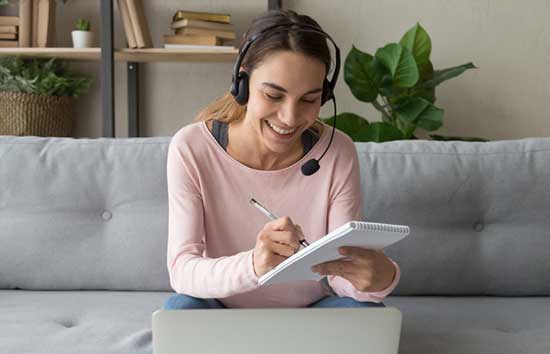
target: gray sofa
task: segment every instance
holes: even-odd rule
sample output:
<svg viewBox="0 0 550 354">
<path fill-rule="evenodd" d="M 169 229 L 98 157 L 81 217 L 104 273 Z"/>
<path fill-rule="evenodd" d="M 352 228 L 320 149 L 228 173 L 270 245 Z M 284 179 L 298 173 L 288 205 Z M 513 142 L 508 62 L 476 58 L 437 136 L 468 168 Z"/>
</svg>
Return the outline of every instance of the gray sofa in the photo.
<svg viewBox="0 0 550 354">
<path fill-rule="evenodd" d="M 114 139 L 82 139 L 0 136 L 0 353 L 87 353 L 151 353 L 151 316 L 172 293 L 165 262 L 167 234 L 166 157 L 170 137 Z M 356 142 L 360 157 L 366 221 L 408 224 L 411 228 L 411 236 L 385 250 L 401 266 L 402 278 L 394 293 L 383 302 L 401 310 L 403 315 L 400 354 L 463 353 L 550 353 L 550 139 L 533 138 L 483 143 L 416 141 L 403 141 L 380 144 Z"/>
</svg>

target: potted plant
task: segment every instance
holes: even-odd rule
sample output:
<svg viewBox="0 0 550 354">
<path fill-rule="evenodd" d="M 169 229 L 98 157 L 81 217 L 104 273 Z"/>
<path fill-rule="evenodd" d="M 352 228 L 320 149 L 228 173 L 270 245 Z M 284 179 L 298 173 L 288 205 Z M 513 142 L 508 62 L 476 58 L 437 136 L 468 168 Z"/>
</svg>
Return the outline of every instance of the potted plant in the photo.
<svg viewBox="0 0 550 354">
<path fill-rule="evenodd" d="M 353 45 L 344 62 L 344 79 L 353 94 L 358 100 L 372 104 L 381 114 L 381 122 L 370 122 L 357 114 L 345 112 L 338 115 L 336 127 L 350 136 L 356 142 L 379 142 L 417 138 L 414 134 L 417 128 L 430 132 L 439 129 L 443 123 L 444 110 L 435 105 L 436 98 L 435 89 L 440 83 L 457 76 L 469 69 L 477 68 L 472 62 L 440 70 L 435 70 L 430 60 L 431 48 L 431 38 L 418 22 L 401 39 L 399 43 L 390 43 L 380 48 L 372 55 L 358 49 Z M 459 137 L 428 134 L 433 140 L 443 140 L 487 141 L 477 137 Z M 331 124 L 332 118 L 321 118 L 325 123 Z"/>
<path fill-rule="evenodd" d="M 73 48 L 88 48 L 93 46 L 93 32 L 90 31 L 90 21 L 83 19 L 78 19 L 75 23 L 75 28 L 72 32 Z"/>
<path fill-rule="evenodd" d="M 23 59 L 17 56 L 0 58 L 0 135 L 67 136 L 71 136 L 72 126 L 72 100 L 88 90 L 92 82 L 90 78 L 77 76 L 69 72 L 62 63 L 53 59 Z"/>
</svg>

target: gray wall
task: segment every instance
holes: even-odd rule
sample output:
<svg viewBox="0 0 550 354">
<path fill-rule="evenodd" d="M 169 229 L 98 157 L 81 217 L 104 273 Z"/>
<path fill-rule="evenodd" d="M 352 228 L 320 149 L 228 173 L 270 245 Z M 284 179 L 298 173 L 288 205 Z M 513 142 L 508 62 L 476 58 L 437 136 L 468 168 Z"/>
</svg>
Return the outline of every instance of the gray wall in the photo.
<svg viewBox="0 0 550 354">
<path fill-rule="evenodd" d="M 444 125 L 438 132 L 442 134 L 469 136 L 480 136 L 491 139 L 510 139 L 550 135 L 550 123 L 545 106 L 550 96 L 550 28 L 547 24 L 546 14 L 550 13 L 550 0 L 531 0 L 527 3 L 510 0 L 421 0 L 413 1 L 399 0 L 339 1 L 317 0 L 283 0 L 284 7 L 313 16 L 338 43 L 344 60 L 352 44 L 372 54 L 379 47 L 391 41 L 398 41 L 405 32 L 418 21 L 430 34 L 433 46 L 431 58 L 435 68 L 440 69 L 472 61 L 479 67 L 440 85 L 437 90 L 438 106 L 445 109 Z M 142 97 L 142 135 L 147 136 L 171 136 L 182 126 L 188 124 L 199 109 L 226 91 L 230 83 L 232 63 L 149 63 L 141 65 Z M 267 9 L 267 0 L 207 1 L 144 0 L 155 46 L 161 47 L 163 33 L 169 33 L 169 22 L 175 10 L 182 9 L 231 13 L 239 37 L 244 33 L 251 19 Z M 66 5 L 58 5 L 57 41 L 59 46 L 71 46 L 70 31 L 75 18 L 86 16 L 91 19 L 93 28 L 99 29 L 99 1 L 70 0 Z M 101 131 L 99 76 L 92 91 L 77 101 L 78 119 L 74 136 L 79 137 L 100 137 Z M 339 112 L 355 112 L 373 121 L 379 121 L 378 113 L 368 105 L 356 100 L 345 83 L 342 71 L 336 91 Z M 126 63 L 116 63 L 116 137 L 127 137 L 126 104 Z M 99 65 L 91 62 L 74 62 L 73 67 L 83 73 L 99 75 Z M 115 44 L 120 47 L 126 44 L 116 6 L 115 9 Z M 332 105 L 328 104 L 321 111 L 322 117 L 331 115 Z"/>
</svg>

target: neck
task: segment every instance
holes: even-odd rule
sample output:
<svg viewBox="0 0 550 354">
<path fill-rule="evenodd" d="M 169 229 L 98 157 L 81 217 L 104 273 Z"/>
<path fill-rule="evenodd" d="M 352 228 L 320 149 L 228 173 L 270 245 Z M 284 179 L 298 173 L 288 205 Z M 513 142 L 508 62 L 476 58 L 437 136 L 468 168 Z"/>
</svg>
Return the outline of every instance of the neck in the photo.
<svg viewBox="0 0 550 354">
<path fill-rule="evenodd" d="M 285 168 L 292 165 L 302 157 L 303 153 L 303 147 L 300 137 L 295 141 L 293 146 L 284 152 L 278 153 L 271 150 L 264 144 L 261 135 L 261 131 L 258 127 L 245 124 L 246 119 L 238 122 L 229 123 L 227 152 L 242 163 L 252 168 L 260 170 L 277 170 Z"/>
</svg>

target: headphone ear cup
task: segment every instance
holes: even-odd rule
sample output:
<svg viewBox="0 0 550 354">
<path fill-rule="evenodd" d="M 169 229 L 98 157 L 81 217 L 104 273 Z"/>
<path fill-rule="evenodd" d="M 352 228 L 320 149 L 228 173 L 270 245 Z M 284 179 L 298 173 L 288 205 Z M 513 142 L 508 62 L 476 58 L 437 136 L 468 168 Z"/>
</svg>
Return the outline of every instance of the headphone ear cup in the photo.
<svg viewBox="0 0 550 354">
<path fill-rule="evenodd" d="M 333 97 L 333 94 L 330 83 L 325 77 L 323 84 L 323 90 L 321 100 L 321 106 L 322 106 L 329 100 Z"/>
<path fill-rule="evenodd" d="M 239 71 L 238 77 L 236 85 L 238 91 L 234 94 L 233 94 L 237 103 L 241 105 L 245 105 L 247 103 L 249 94 L 249 78 L 247 72 L 243 71 Z"/>
</svg>

